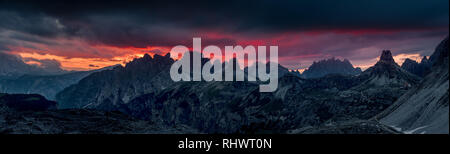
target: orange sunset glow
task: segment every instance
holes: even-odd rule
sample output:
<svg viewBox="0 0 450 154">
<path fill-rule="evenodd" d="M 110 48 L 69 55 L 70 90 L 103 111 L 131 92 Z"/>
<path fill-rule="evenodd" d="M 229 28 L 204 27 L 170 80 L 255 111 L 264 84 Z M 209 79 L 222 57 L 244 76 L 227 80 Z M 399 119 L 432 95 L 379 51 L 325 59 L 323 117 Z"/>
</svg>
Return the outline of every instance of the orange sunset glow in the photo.
<svg viewBox="0 0 450 154">
<path fill-rule="evenodd" d="M 95 48 L 100 51 L 107 52 L 123 53 L 116 56 L 110 58 L 98 57 L 88 58 L 90 57 L 78 57 L 70 58 L 65 56 L 61 56 L 52 54 L 43 53 L 30 49 L 24 49 L 19 51 L 15 51 L 9 52 L 19 56 L 23 59 L 29 59 L 25 62 L 28 64 L 36 65 L 40 66 L 40 62 L 35 60 L 44 60 L 48 59 L 51 60 L 55 60 L 61 63 L 61 68 L 65 70 L 74 71 L 83 71 L 97 69 L 105 67 L 119 64 L 123 65 L 133 60 L 133 59 L 143 57 L 145 53 L 153 56 L 156 54 L 163 54 L 168 53 L 169 49 L 162 47 L 153 47 L 141 48 L 129 47 L 123 48 L 107 46 L 96 46 Z M 154 53 L 155 50 L 161 53 Z"/>
</svg>

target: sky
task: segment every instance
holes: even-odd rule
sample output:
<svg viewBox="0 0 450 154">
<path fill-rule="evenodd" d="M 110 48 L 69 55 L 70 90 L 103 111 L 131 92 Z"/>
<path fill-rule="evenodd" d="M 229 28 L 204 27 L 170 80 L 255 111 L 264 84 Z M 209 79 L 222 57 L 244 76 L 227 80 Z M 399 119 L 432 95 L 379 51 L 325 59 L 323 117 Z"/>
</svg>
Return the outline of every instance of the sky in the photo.
<svg viewBox="0 0 450 154">
<path fill-rule="evenodd" d="M 146 53 L 164 55 L 177 45 L 192 47 L 192 37 L 202 37 L 202 46 L 215 45 L 222 47 L 228 45 L 261 45 L 268 46 L 275 45 L 279 47 L 279 63 L 290 69 L 304 70 L 315 61 L 333 57 L 350 60 L 354 65 L 365 69 L 373 65 L 383 49 L 391 50 L 397 63 L 401 64 L 406 57 L 419 61 L 424 56 L 430 56 L 439 42 L 449 34 L 449 0 L 338 0 L 268 1 L 270 0 L 246 1 L 170 1 L 159 2 L 129 1 L 97 1 L 93 2 L 81 0 L 77 1 L 0 1 L 0 51 L 19 56 L 28 64 L 41 65 L 55 65 L 67 70 L 89 70 L 117 64 L 123 64 Z"/>
</svg>

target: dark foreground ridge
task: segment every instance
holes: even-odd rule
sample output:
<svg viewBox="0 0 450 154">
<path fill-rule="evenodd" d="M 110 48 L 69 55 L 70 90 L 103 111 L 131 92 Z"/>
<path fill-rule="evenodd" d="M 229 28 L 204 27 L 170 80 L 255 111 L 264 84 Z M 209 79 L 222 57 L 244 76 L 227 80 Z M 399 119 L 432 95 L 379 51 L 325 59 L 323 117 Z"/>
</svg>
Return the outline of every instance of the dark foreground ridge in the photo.
<svg viewBox="0 0 450 154">
<path fill-rule="evenodd" d="M 39 95 L 18 95 L 0 94 L 0 134 L 168 134 L 191 133 L 198 133 L 195 130 L 188 127 L 179 126 L 178 128 L 165 126 L 161 124 L 135 119 L 118 112 L 108 112 L 92 110 L 80 109 L 56 110 L 55 102 L 46 100 L 45 98 Z"/>
</svg>

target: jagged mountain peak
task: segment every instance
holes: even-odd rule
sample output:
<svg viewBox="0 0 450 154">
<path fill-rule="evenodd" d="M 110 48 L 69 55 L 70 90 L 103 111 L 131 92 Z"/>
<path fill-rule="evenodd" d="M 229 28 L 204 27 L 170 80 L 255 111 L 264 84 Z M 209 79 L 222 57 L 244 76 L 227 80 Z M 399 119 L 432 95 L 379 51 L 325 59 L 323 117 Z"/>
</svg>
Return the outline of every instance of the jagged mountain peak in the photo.
<svg viewBox="0 0 450 154">
<path fill-rule="evenodd" d="M 421 63 L 428 63 L 429 62 L 429 58 L 428 60 L 427 56 L 423 56 L 423 59 L 422 57 Z"/>
<path fill-rule="evenodd" d="M 417 84 L 420 79 L 419 77 L 404 70 L 396 63 L 395 62 L 392 56 L 392 54 L 390 50 L 383 50 L 379 60 L 375 65 L 369 68 L 361 74 L 361 78 L 366 78 L 365 81 L 371 85 L 378 85 L 395 84 L 404 86 L 408 86 L 408 87 L 412 85 Z M 412 59 L 411 62 L 413 62 Z"/>
<path fill-rule="evenodd" d="M 152 59 L 150 55 L 146 53 L 145 55 L 144 53 L 143 59 Z M 157 55 L 156 53 L 155 55 Z"/>
<path fill-rule="evenodd" d="M 412 65 L 416 65 L 420 64 L 416 61 L 409 58 L 406 58 L 402 65 L 402 69 L 404 66 Z"/>
<path fill-rule="evenodd" d="M 430 57 L 424 56 L 420 62 L 420 63 L 416 61 L 410 59 L 406 59 L 404 63 L 402 64 L 401 68 L 407 71 L 420 77 L 424 77 L 432 71 L 431 68 L 434 64 L 440 61 L 442 61 L 442 57 L 444 57 L 449 54 L 448 53 L 448 36 L 447 38 L 443 40 L 435 50 L 435 51 Z M 443 54 L 442 56 L 440 55 Z"/>
<path fill-rule="evenodd" d="M 383 50 L 379 60 L 378 62 L 388 63 L 395 64 L 396 64 L 394 59 L 393 58 L 392 54 L 390 50 Z"/>
<path fill-rule="evenodd" d="M 155 54 L 153 58 L 154 59 L 156 60 L 161 59 L 166 59 L 167 57 L 157 54 Z"/>
<path fill-rule="evenodd" d="M 393 58 L 392 54 L 390 50 L 383 50 L 381 53 L 381 55 L 378 62 L 372 67 L 384 67 L 382 68 L 387 69 L 389 67 L 396 67 L 400 68 L 400 67 L 395 61 Z"/>
<path fill-rule="evenodd" d="M 360 68 L 354 68 L 353 66 L 348 59 L 341 60 L 334 57 L 331 58 L 313 62 L 313 64 L 307 69 L 302 73 L 302 77 L 307 78 L 318 78 L 331 74 L 352 75 L 356 75 L 362 72 Z"/>
<path fill-rule="evenodd" d="M 410 58 L 405 59 L 404 63 L 401 66 L 401 68 L 411 73 L 420 77 L 423 77 L 428 73 L 431 66 L 426 56 L 424 56 L 420 63 L 414 60 L 408 59 Z"/>
<path fill-rule="evenodd" d="M 128 68 L 135 68 L 137 67 L 142 68 L 146 68 L 150 69 L 156 65 L 160 66 L 161 65 L 168 65 L 173 63 L 175 61 L 169 56 L 163 56 L 156 54 L 154 54 L 153 59 L 149 54 L 145 54 L 144 56 L 140 58 L 136 58 L 132 61 L 128 62 L 125 67 Z"/>
<path fill-rule="evenodd" d="M 92 74 L 84 78 L 79 82 L 65 89 L 57 94 L 56 99 L 61 103 L 60 107 L 63 108 L 95 108 L 93 107 L 109 110 L 115 105 L 126 103 L 135 97 L 146 93 L 157 92 L 166 88 L 174 82 L 170 78 L 169 72 L 170 68 L 174 61 L 170 56 L 163 56 L 155 54 L 152 58 L 149 54 L 145 54 L 143 57 L 134 59 L 134 60 L 126 64 L 125 68 L 117 67 L 112 71 L 107 70 Z M 74 94 L 84 97 L 73 97 Z"/>
<path fill-rule="evenodd" d="M 163 56 L 167 58 L 168 58 L 172 57 L 171 56 L 169 51 L 168 53 Z"/>
</svg>

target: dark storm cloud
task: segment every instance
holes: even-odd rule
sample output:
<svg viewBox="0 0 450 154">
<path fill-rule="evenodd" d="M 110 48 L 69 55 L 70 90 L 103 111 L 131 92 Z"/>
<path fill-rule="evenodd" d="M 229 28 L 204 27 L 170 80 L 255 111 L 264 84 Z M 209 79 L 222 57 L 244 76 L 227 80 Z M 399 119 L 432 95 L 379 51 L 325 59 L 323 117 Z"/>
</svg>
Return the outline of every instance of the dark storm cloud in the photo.
<svg viewBox="0 0 450 154">
<path fill-rule="evenodd" d="M 9 39 L 17 40 L 21 41 L 25 41 L 27 42 L 43 44 L 48 45 L 56 45 L 56 43 L 42 39 L 40 37 L 33 35 L 29 35 L 22 33 L 13 33 L 9 35 Z"/>
<path fill-rule="evenodd" d="M 25 2 L 8 1 L 0 3 L 1 28 L 19 31 L 40 36 L 51 37 L 65 36 L 70 37 L 81 37 L 95 44 L 100 43 L 118 46 L 135 46 L 140 47 L 150 45 L 171 46 L 181 44 L 190 44 L 192 36 L 205 35 L 212 31 L 219 31 L 224 33 L 254 36 L 254 34 L 329 29 L 370 29 L 393 30 L 416 29 L 431 29 L 448 27 L 449 21 L 448 0 L 399 0 L 393 1 L 381 0 L 297 1 L 265 1 L 181 1 L 148 2 L 112 1 L 42 1 L 29 3 Z M 231 39 L 225 40 L 207 39 L 212 43 L 236 43 Z"/>
<path fill-rule="evenodd" d="M 145 22 L 151 19 L 151 21 L 166 20 L 177 23 L 198 27 L 210 27 L 213 25 L 218 26 L 217 23 L 236 24 L 243 28 L 281 29 L 282 30 L 299 27 L 306 28 L 325 27 L 348 28 L 369 27 L 380 28 L 378 27 L 395 28 L 441 26 L 448 26 L 448 0 L 398 0 L 394 1 L 388 0 L 340 0 L 318 1 L 314 0 L 298 1 L 281 1 L 259 0 L 257 1 L 170 1 L 159 2 L 107 1 L 79 1 L 69 2 L 65 1 L 47 2 L 37 2 L 33 4 L 24 4 L 28 7 L 20 7 L 21 4 L 14 3 L 12 7 L 44 12 L 51 15 L 62 17 L 68 19 L 76 19 L 91 14 L 105 13 L 116 14 L 126 14 L 131 18 L 139 19 L 139 21 Z"/>
<path fill-rule="evenodd" d="M 41 13 L 34 14 L 19 12 L 0 10 L 0 18 L 1 19 L 0 26 L 1 29 L 5 29 L 14 30 L 22 32 L 40 36 L 45 37 L 54 37 L 63 33 L 61 24 L 58 19 L 47 16 Z"/>
</svg>

